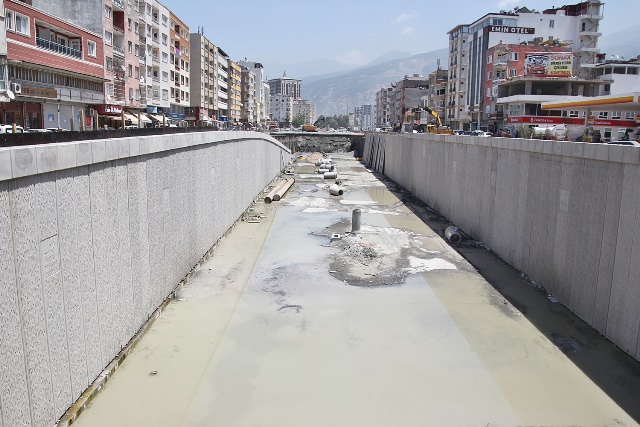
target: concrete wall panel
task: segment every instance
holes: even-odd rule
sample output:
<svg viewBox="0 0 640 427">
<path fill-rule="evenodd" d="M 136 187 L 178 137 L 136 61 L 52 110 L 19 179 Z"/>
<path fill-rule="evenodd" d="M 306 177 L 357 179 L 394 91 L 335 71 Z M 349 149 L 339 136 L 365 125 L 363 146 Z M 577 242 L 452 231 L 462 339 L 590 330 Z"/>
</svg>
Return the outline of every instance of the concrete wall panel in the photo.
<svg viewBox="0 0 640 427">
<path fill-rule="evenodd" d="M 10 195 L 8 182 L 0 182 L 0 398 L 1 418 L 5 426 L 31 426 L 31 417 L 29 403 L 29 395 L 23 345 L 21 333 L 21 315 L 19 306 L 18 289 L 15 273 L 14 252 L 12 237 L 12 222 L 10 204 Z"/>
<path fill-rule="evenodd" d="M 364 150 L 364 161 L 415 194 L 475 238 L 483 241 L 502 258 L 530 276 L 579 316 L 637 358 L 640 352 L 640 264 L 634 262 L 640 254 L 640 217 L 636 213 L 640 207 L 640 169 L 636 163 L 624 164 L 622 158 L 614 156 L 616 147 L 597 146 L 608 156 L 584 157 L 585 150 L 592 147 L 579 144 L 520 140 L 409 134 L 391 135 L 374 133 L 367 135 Z"/>
</svg>

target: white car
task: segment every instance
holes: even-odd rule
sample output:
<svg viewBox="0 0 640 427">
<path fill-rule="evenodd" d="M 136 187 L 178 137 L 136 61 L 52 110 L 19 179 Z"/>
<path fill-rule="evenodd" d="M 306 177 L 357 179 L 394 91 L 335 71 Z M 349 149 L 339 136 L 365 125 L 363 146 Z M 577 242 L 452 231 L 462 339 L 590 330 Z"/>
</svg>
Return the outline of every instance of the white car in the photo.
<svg viewBox="0 0 640 427">
<path fill-rule="evenodd" d="M 492 136 L 491 133 L 483 131 L 474 131 L 473 134 L 473 136 L 487 137 L 491 137 Z"/>
<path fill-rule="evenodd" d="M 618 145 L 629 146 L 640 147 L 640 143 L 637 142 L 633 140 L 628 140 L 630 141 L 611 141 L 606 144 L 613 145 Z"/>
<path fill-rule="evenodd" d="M 13 133 L 13 125 L 0 125 L 0 133 Z M 16 133 L 23 133 L 24 131 L 23 127 L 19 126 L 16 126 Z"/>
</svg>

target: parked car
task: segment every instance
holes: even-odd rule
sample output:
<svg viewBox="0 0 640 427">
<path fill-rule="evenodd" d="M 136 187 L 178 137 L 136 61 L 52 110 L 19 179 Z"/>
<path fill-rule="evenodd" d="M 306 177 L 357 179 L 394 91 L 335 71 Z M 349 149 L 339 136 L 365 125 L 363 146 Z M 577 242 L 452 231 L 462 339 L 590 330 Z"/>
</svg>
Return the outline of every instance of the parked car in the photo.
<svg viewBox="0 0 640 427">
<path fill-rule="evenodd" d="M 13 133 L 13 125 L 0 125 L 0 133 Z M 24 131 L 24 129 L 20 126 L 16 126 L 16 133 L 23 133 Z"/>
<path fill-rule="evenodd" d="M 52 131 L 48 129 L 44 129 L 30 128 L 31 129 L 27 129 L 26 132 L 31 133 L 43 133 L 52 132 Z"/>
<path fill-rule="evenodd" d="M 465 135 L 465 132 L 462 130 L 453 130 L 453 134 L 456 135 Z"/>
<path fill-rule="evenodd" d="M 472 134 L 474 136 L 486 137 L 490 137 L 493 135 L 489 132 L 481 131 L 473 131 Z"/>
</svg>

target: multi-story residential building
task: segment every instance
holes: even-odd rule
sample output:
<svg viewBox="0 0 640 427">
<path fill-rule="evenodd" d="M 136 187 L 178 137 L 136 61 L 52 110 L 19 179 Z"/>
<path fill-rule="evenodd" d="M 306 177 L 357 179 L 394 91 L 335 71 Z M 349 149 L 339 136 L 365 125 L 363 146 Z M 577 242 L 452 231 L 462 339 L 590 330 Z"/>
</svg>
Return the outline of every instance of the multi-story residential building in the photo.
<svg viewBox="0 0 640 427">
<path fill-rule="evenodd" d="M 390 112 L 391 108 L 391 97 L 393 93 L 393 89 L 391 86 L 387 88 L 381 88 L 376 94 L 376 127 L 382 128 L 391 126 Z"/>
<path fill-rule="evenodd" d="M 242 74 L 241 66 L 237 63 L 230 60 L 229 63 L 229 120 L 234 123 L 239 123 L 242 117 Z"/>
<path fill-rule="evenodd" d="M 270 95 L 270 113 L 269 115 L 271 120 L 276 121 L 281 124 L 281 127 L 287 127 L 291 121 L 293 117 L 293 108 L 294 98 L 290 96 L 278 94 L 279 95 Z"/>
<path fill-rule="evenodd" d="M 617 58 L 613 59 L 605 60 L 605 55 L 600 55 L 598 64 L 596 64 L 595 71 L 596 79 L 608 81 L 612 82 L 604 86 L 600 95 L 610 95 L 627 94 L 633 92 L 640 92 L 640 55 L 630 58 L 627 60 Z"/>
<path fill-rule="evenodd" d="M 201 33 L 190 33 L 191 62 L 190 60 L 190 104 L 191 108 L 187 116 L 187 120 L 207 124 L 216 120 L 217 100 L 217 93 L 218 89 L 217 78 L 217 60 L 218 50 L 216 46 Z"/>
<path fill-rule="evenodd" d="M 446 106 L 446 95 L 448 80 L 448 69 L 442 69 L 438 67 L 435 71 L 431 72 L 428 77 L 429 85 L 427 105 L 438 113 L 445 122 Z"/>
<path fill-rule="evenodd" d="M 255 96 L 256 102 L 256 121 L 264 124 L 265 120 L 268 118 L 270 109 L 269 105 L 270 87 L 265 80 L 266 77 L 264 72 L 264 68 L 262 64 L 258 62 L 248 61 L 247 62 L 246 57 L 244 61 L 239 61 L 240 65 L 246 68 L 255 74 L 256 88 L 256 92 Z"/>
<path fill-rule="evenodd" d="M 170 72 L 170 79 L 173 84 L 169 94 L 170 108 L 169 117 L 176 121 L 184 121 L 190 104 L 190 86 L 189 79 L 190 75 L 189 68 L 190 64 L 189 62 L 190 54 L 189 27 L 184 24 L 173 12 L 169 11 L 169 36 L 170 40 L 169 53 L 170 64 L 174 67 Z"/>
<path fill-rule="evenodd" d="M 241 76 L 242 80 L 241 85 L 241 91 L 242 105 L 241 116 L 243 121 L 248 123 L 255 124 L 257 121 L 257 103 L 256 75 L 253 71 L 249 70 L 246 66 L 242 66 Z"/>
<path fill-rule="evenodd" d="M 354 126 L 361 131 L 368 130 L 373 130 L 376 126 L 375 113 L 376 107 L 370 104 L 366 104 L 368 105 L 356 106 L 354 110 Z"/>
<path fill-rule="evenodd" d="M 169 10 L 161 4 L 155 0 L 138 0 L 139 17 L 138 28 L 139 44 L 139 61 L 144 70 L 141 81 L 143 85 L 142 93 L 146 92 L 147 111 L 155 119 L 156 123 L 169 120 L 165 117 L 161 115 L 170 113 L 170 105 L 169 96 L 173 83 L 170 79 L 170 73 L 173 69 L 173 65 L 170 61 L 169 40 L 170 35 L 169 18 Z"/>
<path fill-rule="evenodd" d="M 78 130 L 85 126 L 92 127 L 96 125 L 92 108 L 93 104 L 104 104 L 104 47 L 101 34 L 93 32 L 58 18 L 24 2 L 15 0 L 4 0 L 8 69 L 8 88 L 11 92 L 11 102 L 0 103 L 0 122 L 7 124 L 15 123 L 25 128 L 60 128 L 70 130 Z"/>
<path fill-rule="evenodd" d="M 217 105 L 216 116 L 220 122 L 229 122 L 229 56 L 219 47 L 217 47 L 216 63 L 217 69 Z"/>
<path fill-rule="evenodd" d="M 459 25 L 447 33 L 449 36 L 449 63 L 445 114 L 443 117 L 454 129 L 469 129 L 471 118 L 466 104 L 465 93 L 468 69 L 469 39 L 469 25 Z"/>
<path fill-rule="evenodd" d="M 0 19 L 0 102 L 10 102 L 11 100 L 7 92 L 8 87 L 7 70 L 7 51 L 6 32 L 5 19 Z M 0 0 L 0 17 L 5 17 L 4 4 L 4 0 Z"/>
<path fill-rule="evenodd" d="M 311 124 L 315 123 L 316 119 L 316 105 L 312 104 L 307 100 L 301 99 L 296 99 L 293 103 L 293 109 L 292 118 L 303 116 L 305 124 Z"/>
<path fill-rule="evenodd" d="M 286 72 L 284 72 L 283 77 L 269 80 L 268 82 L 270 89 L 270 95 L 284 95 L 296 99 L 301 98 L 301 80 L 287 77 Z"/>
<path fill-rule="evenodd" d="M 602 18 L 602 3 L 598 0 L 588 0 L 580 3 L 545 10 L 541 13 L 533 12 L 526 8 L 520 8 L 510 12 L 489 13 L 471 24 L 457 26 L 449 32 L 450 42 L 450 79 L 448 100 L 450 108 L 447 113 L 448 119 L 464 127 L 487 128 L 487 119 L 484 110 L 485 78 L 488 61 L 487 50 L 500 43 L 509 44 L 517 44 L 532 41 L 559 40 L 571 44 L 577 59 L 576 76 L 582 78 L 589 78 L 597 62 L 599 30 L 599 23 Z M 462 107 L 459 103 L 463 100 L 470 117 L 458 117 Z M 464 75 L 466 80 L 459 80 Z M 471 122 L 464 122 L 467 118 Z"/>
<path fill-rule="evenodd" d="M 403 123 L 404 116 L 407 111 L 420 106 L 422 101 L 422 97 L 428 94 L 429 84 L 428 80 L 418 74 L 414 74 L 411 76 L 407 76 L 402 80 L 398 81 L 394 87 L 391 105 L 391 112 L 390 117 L 393 123 Z"/>
</svg>

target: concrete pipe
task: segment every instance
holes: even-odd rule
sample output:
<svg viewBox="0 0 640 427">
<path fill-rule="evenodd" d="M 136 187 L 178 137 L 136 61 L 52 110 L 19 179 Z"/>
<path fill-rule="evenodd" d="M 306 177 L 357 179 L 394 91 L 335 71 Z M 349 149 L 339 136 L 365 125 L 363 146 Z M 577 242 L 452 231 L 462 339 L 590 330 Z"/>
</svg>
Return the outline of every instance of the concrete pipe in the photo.
<svg viewBox="0 0 640 427">
<path fill-rule="evenodd" d="M 282 180 L 265 196 L 264 201 L 267 204 L 271 203 L 274 199 L 274 197 L 279 189 L 284 185 L 286 184 L 286 180 Z"/>
<path fill-rule="evenodd" d="M 327 173 L 325 172 L 330 172 L 328 168 L 319 168 L 317 171 L 317 173 L 322 174 Z"/>
<path fill-rule="evenodd" d="M 291 187 L 295 181 L 293 178 L 288 178 L 285 182 L 283 186 L 278 190 L 274 196 L 273 200 L 278 202 Z"/>
<path fill-rule="evenodd" d="M 352 211 L 352 228 L 351 233 L 355 233 L 359 231 L 360 231 L 361 225 L 361 209 L 357 208 Z"/>
<path fill-rule="evenodd" d="M 328 172 L 324 172 L 324 179 L 333 179 L 337 178 L 337 172 L 333 172 L 327 171 Z"/>
<path fill-rule="evenodd" d="M 344 191 L 343 188 L 336 184 L 334 184 L 330 186 L 329 189 L 330 194 L 335 196 L 339 196 L 343 195 Z"/>
<path fill-rule="evenodd" d="M 445 231 L 445 236 L 449 242 L 453 244 L 457 244 L 461 243 L 462 239 L 462 236 L 458 227 L 453 226 L 449 226 Z"/>
<path fill-rule="evenodd" d="M 323 162 L 323 159 L 318 159 L 315 163 L 316 166 L 321 166 Z"/>
</svg>

